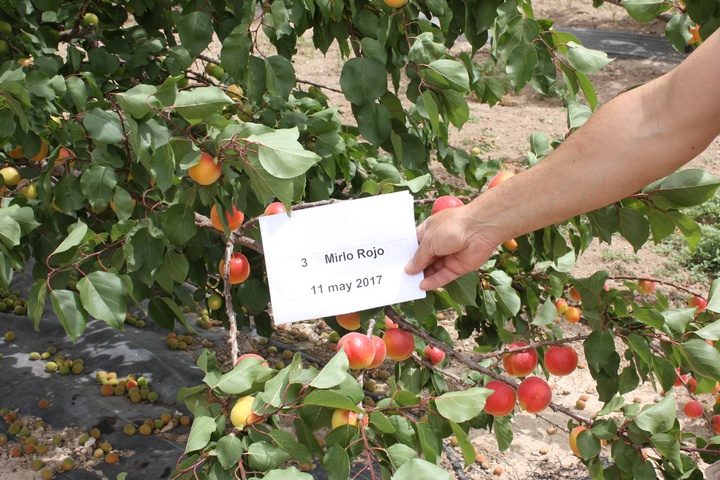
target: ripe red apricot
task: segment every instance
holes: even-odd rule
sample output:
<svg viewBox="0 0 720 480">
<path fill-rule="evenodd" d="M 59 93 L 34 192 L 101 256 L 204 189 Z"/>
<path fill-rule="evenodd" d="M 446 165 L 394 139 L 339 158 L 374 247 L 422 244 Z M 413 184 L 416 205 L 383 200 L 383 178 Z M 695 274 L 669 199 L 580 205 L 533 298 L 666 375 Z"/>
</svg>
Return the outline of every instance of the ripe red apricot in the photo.
<svg viewBox="0 0 720 480">
<path fill-rule="evenodd" d="M 581 296 L 580 294 L 575 287 L 571 287 L 569 291 L 569 295 L 572 300 L 576 302 L 580 302 L 581 300 Z"/>
<path fill-rule="evenodd" d="M 390 317 L 386 315 L 385 318 L 385 322 L 386 328 L 387 330 L 392 329 L 399 328 L 397 323 L 394 322 Z"/>
<path fill-rule="evenodd" d="M 237 366 L 243 360 L 247 358 L 255 358 L 261 360 L 263 360 L 262 365 L 266 367 L 269 367 L 269 365 L 262 356 L 256 354 L 250 353 L 249 353 L 239 356 L 235 364 Z"/>
<path fill-rule="evenodd" d="M 511 172 L 507 171 L 500 171 L 492 178 L 488 184 L 488 189 L 494 188 L 504 182 L 508 179 L 515 175 Z"/>
<path fill-rule="evenodd" d="M 566 310 L 563 315 L 569 323 L 578 323 L 581 317 L 580 310 L 579 308 L 570 306 Z"/>
<path fill-rule="evenodd" d="M 269 204 L 264 211 L 264 215 L 272 215 L 282 213 L 286 213 L 286 209 L 282 202 L 274 202 L 270 204 Z"/>
<path fill-rule="evenodd" d="M 520 384 L 518 388 L 518 399 L 521 407 L 530 413 L 538 413 L 544 410 L 550 403 L 552 399 L 552 391 L 546 381 L 540 377 L 532 376 L 524 379 Z"/>
<path fill-rule="evenodd" d="M 514 239 L 510 239 L 510 240 L 505 241 L 502 245 L 505 250 L 511 252 L 517 250 L 518 246 L 518 242 Z"/>
<path fill-rule="evenodd" d="M 410 357 L 414 350 L 415 346 L 413 334 L 397 328 L 386 330 L 382 338 L 386 346 L 387 350 L 386 356 L 397 361 L 402 361 Z"/>
<path fill-rule="evenodd" d="M 704 408 L 700 402 L 696 400 L 691 400 L 686 403 L 684 407 L 684 411 L 685 415 L 689 418 L 698 418 L 702 416 L 704 412 Z"/>
<path fill-rule="evenodd" d="M 189 176 L 196 182 L 201 185 L 209 185 L 217 181 L 220 177 L 222 173 L 222 166 L 219 162 L 215 164 L 214 157 L 205 152 L 201 153 L 199 162 L 195 165 L 189 168 L 188 171 Z"/>
<path fill-rule="evenodd" d="M 349 360 L 349 365 L 351 369 L 362 369 L 370 366 L 375 358 L 375 346 L 371 338 L 358 332 L 351 332 L 342 337 L 337 344 L 337 349 L 343 348 Z"/>
<path fill-rule="evenodd" d="M 578 362 L 578 354 L 573 348 L 567 345 L 557 346 L 559 345 L 553 345 L 548 348 L 545 354 L 545 365 L 549 373 L 558 376 L 564 376 L 570 374 L 576 369 Z"/>
<path fill-rule="evenodd" d="M 484 385 L 484 387 L 494 391 L 486 400 L 483 410 L 487 413 L 494 416 L 505 416 L 511 413 L 514 409 L 516 401 L 516 395 L 515 391 L 512 387 L 505 383 L 497 380 L 493 380 Z"/>
<path fill-rule="evenodd" d="M 383 340 L 378 335 L 373 335 L 371 339 L 375 347 L 375 354 L 371 363 L 365 368 L 371 369 L 377 367 L 383 363 L 386 357 L 386 346 Z"/>
<path fill-rule="evenodd" d="M 715 434 L 720 434 L 720 415 L 713 415 L 711 418 L 711 423 Z"/>
<path fill-rule="evenodd" d="M 424 356 L 428 361 L 434 365 L 440 364 L 445 358 L 445 352 L 438 348 L 430 345 L 427 345 L 424 351 Z"/>
<path fill-rule="evenodd" d="M 688 297 L 687 303 L 689 307 L 694 308 L 696 307 L 697 309 L 696 313 L 700 313 L 704 311 L 707 306 L 707 301 L 700 297 L 694 296 Z"/>
<path fill-rule="evenodd" d="M 642 279 L 638 281 L 638 285 L 640 292 L 647 295 L 648 294 L 652 293 L 655 289 L 656 286 L 654 281 Z"/>
<path fill-rule="evenodd" d="M 232 215 L 229 211 L 225 213 L 228 227 L 231 232 L 239 228 L 242 223 L 244 219 L 244 213 L 240 211 L 233 206 L 233 210 Z M 213 205 L 210 214 L 210 218 L 212 226 L 217 230 L 224 232 L 224 229 L 219 216 L 216 205 Z"/>
<path fill-rule="evenodd" d="M 344 329 L 352 331 L 360 328 L 360 313 L 358 312 L 336 315 L 336 319 L 339 325 L 343 327 Z"/>
<path fill-rule="evenodd" d="M 581 457 L 581 454 L 577 446 L 577 438 L 582 431 L 587 430 L 587 426 L 581 425 L 575 427 L 571 432 L 569 436 L 569 445 L 571 449 L 576 456 Z"/>
<path fill-rule="evenodd" d="M 232 256 L 230 262 L 230 266 L 229 279 L 231 284 L 239 284 L 245 281 L 249 277 L 250 271 L 249 263 L 246 257 L 241 253 L 235 252 Z M 225 262 L 222 259 L 219 265 L 219 274 L 223 278 Z"/>
<path fill-rule="evenodd" d="M 503 366 L 508 374 L 517 377 L 525 377 L 534 371 L 538 362 L 538 357 L 537 352 L 533 349 L 527 349 L 522 351 L 505 354 L 502 359 Z M 529 346 L 526 342 L 521 341 L 510 344 L 508 348 L 511 349 Z"/>
<path fill-rule="evenodd" d="M 564 314 L 568 307 L 568 304 L 566 300 L 562 298 L 560 298 L 554 302 L 554 304 L 556 308 L 558 314 Z"/>
<path fill-rule="evenodd" d="M 433 204 L 431 211 L 431 214 L 434 214 L 442 210 L 449 208 L 453 208 L 465 205 L 460 199 L 454 196 L 450 195 L 446 195 L 437 198 Z"/>
</svg>

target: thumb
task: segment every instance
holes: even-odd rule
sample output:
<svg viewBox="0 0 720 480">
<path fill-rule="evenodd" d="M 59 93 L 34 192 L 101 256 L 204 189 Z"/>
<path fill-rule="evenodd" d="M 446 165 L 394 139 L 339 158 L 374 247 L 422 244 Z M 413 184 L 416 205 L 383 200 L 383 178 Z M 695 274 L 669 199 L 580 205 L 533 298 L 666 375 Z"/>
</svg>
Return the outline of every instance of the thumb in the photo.
<svg viewBox="0 0 720 480">
<path fill-rule="evenodd" d="M 429 242 L 423 242 L 428 221 L 426 221 L 416 228 L 419 244 L 418 248 L 414 254 L 413 258 L 409 260 L 405 267 L 405 272 L 410 275 L 414 275 L 423 271 L 434 261 L 434 255 L 431 251 Z"/>
</svg>

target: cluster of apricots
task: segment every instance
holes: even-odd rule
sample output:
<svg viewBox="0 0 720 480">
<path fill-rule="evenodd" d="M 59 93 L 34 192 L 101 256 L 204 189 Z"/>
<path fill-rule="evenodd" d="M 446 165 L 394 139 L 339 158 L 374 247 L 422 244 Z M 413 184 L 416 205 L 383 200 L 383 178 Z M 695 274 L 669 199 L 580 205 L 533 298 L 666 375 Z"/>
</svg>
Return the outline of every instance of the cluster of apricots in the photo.
<svg viewBox="0 0 720 480">
<path fill-rule="evenodd" d="M 509 345 L 510 352 L 502 357 L 503 366 L 507 374 L 515 377 L 524 378 L 521 382 L 516 393 L 514 388 L 504 382 L 494 380 L 487 383 L 484 387 L 494 391 L 486 400 L 484 411 L 494 416 L 505 416 L 513 412 L 517 401 L 525 411 L 532 413 L 538 413 L 547 408 L 552 399 L 552 390 L 548 384 L 542 377 L 530 376 L 535 370 L 538 364 L 538 353 L 525 342 L 516 342 Z M 547 371 L 552 375 L 561 376 L 569 375 L 576 369 L 578 362 L 578 354 L 573 348 L 567 345 L 551 345 L 545 353 L 544 363 Z"/>
<path fill-rule="evenodd" d="M 149 382 L 147 378 L 143 376 L 136 377 L 132 374 L 127 375 L 124 379 L 120 379 L 115 372 L 97 371 L 95 378 L 101 385 L 100 392 L 103 396 L 123 396 L 127 395 L 133 403 L 138 403 L 144 399 L 152 403 L 158 400 L 159 397 L 157 393 L 150 390 Z"/>
<path fill-rule="evenodd" d="M 161 414 L 159 418 L 145 420 L 138 426 L 132 423 L 126 424 L 123 428 L 123 433 L 128 436 L 132 436 L 138 433 L 141 435 L 146 436 L 150 435 L 157 430 L 163 431 L 177 427 L 178 425 L 187 426 L 191 425 L 191 420 L 188 416 L 177 413 L 173 413 L 166 412 Z"/>
</svg>

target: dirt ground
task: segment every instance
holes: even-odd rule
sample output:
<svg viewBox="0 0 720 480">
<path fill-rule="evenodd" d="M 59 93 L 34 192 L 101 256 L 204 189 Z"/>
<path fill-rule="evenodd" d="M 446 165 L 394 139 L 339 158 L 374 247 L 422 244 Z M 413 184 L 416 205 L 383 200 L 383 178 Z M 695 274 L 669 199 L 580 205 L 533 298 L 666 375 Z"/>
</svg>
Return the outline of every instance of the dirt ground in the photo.
<svg viewBox="0 0 720 480">
<path fill-rule="evenodd" d="M 471 438 L 484 460 L 468 467 L 458 478 L 481 479 L 588 478 L 586 469 L 570 451 L 567 445 L 567 416 L 546 411 L 541 416 L 517 412 L 513 420 L 514 441 L 507 452 L 499 452 L 493 433 L 473 430 Z M 509 169 L 524 169 L 522 161 L 529 148 L 529 135 L 537 130 L 553 137 L 562 137 L 567 131 L 565 110 L 560 99 L 542 97 L 528 87 L 517 95 L 508 94 L 502 103 L 492 108 L 470 100 L 470 120 L 461 131 L 452 132 L 451 144 L 466 148 L 478 146 L 488 158 L 505 160 Z M 567 0 L 540 0 L 533 2 L 537 17 L 553 18 L 558 29 L 565 27 L 637 32 L 661 35 L 665 28 L 661 21 L 640 25 L 628 17 L 622 8 L 608 4 L 594 10 L 589 1 Z M 628 275 L 654 276 L 666 259 L 647 246 L 635 254 L 627 243 L 618 238 L 610 245 L 595 245 L 581 259 L 573 275 L 581 277 L 601 269 Z M 601 104 L 628 88 L 655 78 L 672 69 L 676 63 L 615 59 L 605 70 L 591 77 Z M 313 50 L 309 39 L 304 46 L 301 42 L 302 60 L 295 63 L 298 79 L 337 88 L 342 61 L 337 50 L 333 48 L 325 57 Z M 554 402 L 574 410 L 579 396 L 588 395 L 585 409 L 576 413 L 590 417 L 602 407 L 595 397 L 594 384 L 586 368 L 581 368 L 570 377 L 554 378 Z M 327 347 L 329 329 L 320 321 L 288 326 L 277 331 L 276 340 L 305 350 L 320 361 L 327 359 L 330 351 Z M 720 177 L 720 137 L 692 163 Z M 647 385 L 628 396 L 628 400 L 646 404 L 660 400 L 659 394 Z M 0 479 L 38 479 L 37 471 L 16 469 L 12 477 L 3 476 L 8 458 L 0 453 Z M 266 347 L 246 337 L 242 351 L 256 350 L 273 361 L 282 361 L 282 351 L 269 354 Z M 341 114 L 350 122 L 350 105 L 341 94 L 326 90 L 333 104 L 341 105 Z M 681 422 L 692 422 L 689 426 L 698 433 L 709 434 L 709 427 L 701 421 L 681 418 Z M 583 325 L 567 325 L 563 327 L 567 337 L 583 332 Z M 457 342 L 457 350 L 471 356 L 472 342 Z M 454 319 L 449 315 L 441 321 L 451 332 Z M 449 469 L 452 458 L 446 457 L 443 464 Z M 450 371 L 461 372 L 461 367 L 450 365 Z M 711 407 L 711 397 L 703 400 Z M 462 458 L 457 448 L 454 456 Z M 379 395 L 384 386 L 379 382 Z M 679 405 L 685 403 L 680 395 Z"/>
</svg>

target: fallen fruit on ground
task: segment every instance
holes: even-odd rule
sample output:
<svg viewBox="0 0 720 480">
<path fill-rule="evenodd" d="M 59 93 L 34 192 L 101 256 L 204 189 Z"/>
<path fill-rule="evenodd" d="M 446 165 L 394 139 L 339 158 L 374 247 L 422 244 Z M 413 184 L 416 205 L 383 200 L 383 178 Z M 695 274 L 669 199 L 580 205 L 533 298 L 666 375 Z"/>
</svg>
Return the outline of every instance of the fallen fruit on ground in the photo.
<svg viewBox="0 0 720 480">
<path fill-rule="evenodd" d="M 529 413 L 539 413 L 549 406 L 552 400 L 552 391 L 546 381 L 540 377 L 532 376 L 524 379 L 520 384 L 518 388 L 518 400 L 522 408 Z"/>
<path fill-rule="evenodd" d="M 483 410 L 487 413 L 494 416 L 504 416 L 508 415 L 514 410 L 516 402 L 516 394 L 514 389 L 507 384 L 498 380 L 494 380 L 485 384 L 484 387 L 494 391 L 486 400 Z"/>
<path fill-rule="evenodd" d="M 530 348 L 523 351 L 508 353 L 503 356 L 502 359 L 503 366 L 509 375 L 517 377 L 525 377 L 534 371 L 538 363 L 538 357 L 537 353 L 534 349 Z M 515 342 L 508 346 L 509 349 L 526 347 L 529 345 L 525 342 Z"/>
</svg>

